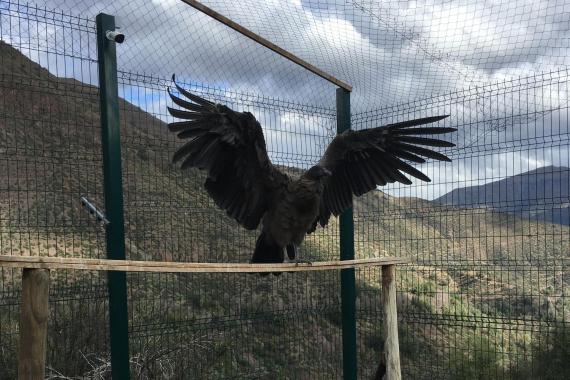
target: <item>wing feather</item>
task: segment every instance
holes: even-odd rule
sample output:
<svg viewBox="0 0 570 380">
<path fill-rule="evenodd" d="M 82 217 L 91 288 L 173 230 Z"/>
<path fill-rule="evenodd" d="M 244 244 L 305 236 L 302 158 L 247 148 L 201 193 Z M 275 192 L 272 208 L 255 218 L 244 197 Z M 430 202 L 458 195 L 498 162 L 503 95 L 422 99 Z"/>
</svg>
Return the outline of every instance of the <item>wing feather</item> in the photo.
<svg viewBox="0 0 570 380">
<path fill-rule="evenodd" d="M 426 158 L 444 161 L 451 161 L 446 155 L 421 146 L 450 148 L 456 145 L 447 141 L 425 136 L 430 135 L 438 135 L 456 132 L 456 128 L 446 127 L 417 127 L 422 125 L 440 121 L 449 116 L 445 115 L 417 119 L 391 124 L 381 127 L 357 131 L 348 131 L 335 137 L 318 164 L 333 173 L 326 181 L 321 201 L 320 213 L 311 230 L 312 232 L 317 222 L 324 226 L 328 221 L 331 214 L 338 215 L 351 206 L 353 195 L 359 196 L 386 184 L 397 182 L 410 185 L 412 181 L 404 173 L 423 181 L 430 182 L 430 178 L 407 162 L 424 163 Z"/>
<path fill-rule="evenodd" d="M 394 131 L 394 134 L 400 135 L 431 134 L 443 134 L 453 132 L 457 130 L 455 128 L 445 127 L 426 127 L 422 128 L 416 128 L 398 129 Z"/>
<path fill-rule="evenodd" d="M 187 98 L 200 105 L 208 108 L 215 107 L 214 103 L 209 101 L 189 92 L 180 86 L 178 84 L 175 79 L 175 75 L 173 73 L 172 80 L 173 82 L 178 91 Z"/>
<path fill-rule="evenodd" d="M 419 156 L 409 152 L 402 150 L 389 149 L 390 150 L 387 151 L 395 156 L 402 158 L 415 163 L 425 163 L 425 159 L 424 159 Z"/>
<path fill-rule="evenodd" d="M 430 158 L 441 161 L 451 162 L 450 158 L 440 153 L 418 146 L 408 144 L 399 142 L 394 142 L 392 145 L 394 149 L 398 149 L 399 152 L 403 152 L 414 153 L 418 155 L 421 155 L 425 157 Z"/>
<path fill-rule="evenodd" d="M 239 223 L 249 229 L 256 229 L 263 215 L 267 211 L 272 195 L 289 181 L 289 177 L 272 165 L 268 156 L 262 128 L 252 114 L 233 111 L 229 107 L 211 102 L 187 91 L 177 84 L 173 75 L 174 86 L 185 99 L 175 95 L 169 89 L 168 93 L 174 104 L 182 109 L 167 107 L 171 116 L 184 120 L 171 123 L 167 126 L 171 132 L 177 133 L 177 137 L 187 141 L 173 154 L 173 162 L 181 162 L 181 169 L 193 167 L 207 171 L 207 177 L 204 184 L 205 188 L 216 204 Z"/>
<path fill-rule="evenodd" d="M 192 111 L 196 111 L 197 115 L 201 115 L 202 112 L 207 111 L 208 107 L 202 106 L 198 104 L 192 103 L 185 100 L 176 96 L 172 93 L 170 87 L 169 89 L 168 87 L 167 92 L 173 103 L 187 110 Z M 180 93 L 186 93 L 188 92 L 183 89 L 181 90 L 185 91 Z"/>
<path fill-rule="evenodd" d="M 446 141 L 428 138 L 419 137 L 411 136 L 400 136 L 399 141 L 418 144 L 421 145 L 425 145 L 437 147 L 452 147 L 456 145 L 454 144 Z"/>
<path fill-rule="evenodd" d="M 168 127 L 171 132 L 179 132 L 188 130 L 193 129 L 201 129 L 208 130 L 208 128 L 211 124 L 211 120 L 192 120 L 194 121 L 174 122 L 169 124 Z"/>
</svg>

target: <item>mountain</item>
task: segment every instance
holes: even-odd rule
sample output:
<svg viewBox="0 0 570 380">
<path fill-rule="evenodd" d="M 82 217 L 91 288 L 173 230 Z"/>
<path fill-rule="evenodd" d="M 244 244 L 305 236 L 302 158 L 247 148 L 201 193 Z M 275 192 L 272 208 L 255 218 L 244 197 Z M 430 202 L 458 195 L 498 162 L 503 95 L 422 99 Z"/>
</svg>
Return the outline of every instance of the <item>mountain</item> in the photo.
<svg viewBox="0 0 570 380">
<path fill-rule="evenodd" d="M 570 168 L 565 167 L 547 166 L 482 185 L 456 189 L 438 198 L 433 202 L 462 208 L 487 207 L 499 211 L 513 214 L 530 219 L 565 225 L 570 225 Z"/>
<path fill-rule="evenodd" d="M 490 209 L 461 209 L 414 198 L 398 198 L 374 191 L 355 200 L 355 240 L 357 257 L 400 256 L 409 258 L 412 264 L 398 268 L 398 303 L 403 376 L 410 379 L 477 379 L 470 374 L 483 368 L 490 374 L 502 374 L 531 360 L 533 353 L 528 341 L 540 341 L 549 329 L 542 324 L 567 318 L 569 279 L 561 265 L 570 250 L 569 227 L 530 221 Z M 173 378 L 222 379 L 230 378 L 283 379 L 341 378 L 340 294 L 338 272 L 285 274 L 276 278 L 234 274 L 132 274 L 128 276 L 131 355 L 133 379 Z M 72 79 L 55 77 L 8 45 L 0 41 L 0 254 L 104 257 L 104 232 L 81 208 L 79 199 L 83 194 L 102 207 L 102 169 L 97 88 Z M 255 243 L 256 231 L 246 231 L 215 207 L 203 189 L 203 174 L 195 170 L 181 172 L 169 163 L 177 144 L 161 120 L 121 98 L 120 107 L 127 256 L 131 259 L 206 262 L 247 262 Z M 82 271 L 52 271 L 50 292 L 53 314 L 49 321 L 48 360 L 54 378 L 105 378 L 109 377 L 105 274 Z M 381 351 L 382 316 L 378 269 L 356 271 L 360 377 L 371 378 Z M 0 379 L 16 378 L 19 283 L 19 271 L 0 270 Z M 339 242 L 337 218 L 333 218 L 327 229 L 320 229 L 302 244 L 303 255 L 314 260 L 337 258 Z M 130 91 L 144 95 L 143 84 L 134 83 Z M 165 112 L 147 104 L 153 112 Z M 521 321 L 531 321 L 520 329 Z M 299 171 L 288 167 L 293 176 Z"/>
</svg>

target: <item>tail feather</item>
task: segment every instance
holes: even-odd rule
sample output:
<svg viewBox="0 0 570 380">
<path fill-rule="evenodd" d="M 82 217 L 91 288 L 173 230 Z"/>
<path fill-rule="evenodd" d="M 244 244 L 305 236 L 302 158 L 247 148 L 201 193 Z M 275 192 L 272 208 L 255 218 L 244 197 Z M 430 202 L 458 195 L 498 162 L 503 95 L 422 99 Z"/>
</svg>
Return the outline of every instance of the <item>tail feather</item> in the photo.
<svg viewBox="0 0 570 380">
<path fill-rule="evenodd" d="M 283 248 L 271 241 L 265 232 L 262 232 L 258 238 L 256 242 L 256 246 L 252 257 L 249 263 L 282 263 L 284 260 L 284 255 Z M 280 275 L 280 272 L 275 272 L 274 275 Z M 269 273 L 260 273 L 260 275 L 266 275 Z"/>
</svg>

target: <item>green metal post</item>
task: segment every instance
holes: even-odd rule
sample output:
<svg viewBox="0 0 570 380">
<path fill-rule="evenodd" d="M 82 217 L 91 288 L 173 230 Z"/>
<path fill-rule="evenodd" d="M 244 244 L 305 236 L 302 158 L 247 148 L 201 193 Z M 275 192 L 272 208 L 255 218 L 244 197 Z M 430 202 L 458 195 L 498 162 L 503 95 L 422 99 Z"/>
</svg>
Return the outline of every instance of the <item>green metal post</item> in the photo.
<svg viewBox="0 0 570 380">
<path fill-rule="evenodd" d="M 357 380 L 357 363 L 356 318 L 356 302 L 355 279 L 355 269 L 341 269 L 341 300 L 342 322 L 343 352 L 343 376 L 345 380 Z M 340 215 L 340 260 L 349 260 L 354 259 L 354 233 L 353 212 L 352 207 Z M 350 92 L 339 87 L 336 94 L 337 114 L 337 133 L 341 133 L 350 129 L 351 124 L 350 117 Z"/>
<path fill-rule="evenodd" d="M 106 228 L 106 250 L 108 259 L 125 259 L 125 250 L 122 179 L 118 90 L 116 51 L 115 42 L 107 39 L 106 32 L 115 30 L 115 17 L 101 13 L 96 16 L 99 77 L 100 106 L 104 178 L 105 211 L 109 223 Z M 129 371 L 129 350 L 126 272 L 108 271 L 108 278 L 110 333 L 112 378 L 118 380 L 128 380 L 130 376 Z"/>
</svg>

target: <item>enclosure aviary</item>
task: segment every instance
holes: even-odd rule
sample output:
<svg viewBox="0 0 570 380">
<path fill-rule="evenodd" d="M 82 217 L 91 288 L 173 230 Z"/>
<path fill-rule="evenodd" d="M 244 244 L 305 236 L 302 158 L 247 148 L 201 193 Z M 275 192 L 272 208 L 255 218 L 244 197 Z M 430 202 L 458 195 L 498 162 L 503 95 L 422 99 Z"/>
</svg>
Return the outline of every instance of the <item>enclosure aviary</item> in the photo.
<svg viewBox="0 0 570 380">
<path fill-rule="evenodd" d="M 247 229 L 256 229 L 261 222 L 262 226 L 251 261 L 253 263 L 279 263 L 285 261 L 285 251 L 290 260 L 299 261 L 298 248 L 306 234 L 314 231 L 319 223 L 324 228 L 332 214 L 337 216 L 352 205 L 352 194 L 359 196 L 388 183 L 400 182 L 404 184 L 412 183 L 403 173 L 428 182 L 430 178 L 406 162 L 423 163 L 424 157 L 444 161 L 451 161 L 447 156 L 423 147 L 454 147 L 453 143 L 424 136 L 454 132 L 456 128 L 442 127 L 416 127 L 441 120 L 448 116 L 427 117 L 358 131 L 347 131 L 335 137 L 318 163 L 294 180 L 270 163 L 262 128 L 250 112 L 237 112 L 222 104 L 216 104 L 189 92 L 177 84 L 173 75 L 174 86 L 187 100 L 168 92 L 173 102 L 183 109 L 167 107 L 170 114 L 181 120 L 169 124 L 168 128 L 180 138 L 188 141 L 174 153 L 173 162 L 181 162 L 181 169 L 193 167 L 208 171 L 204 187 L 216 204 Z"/>
</svg>

